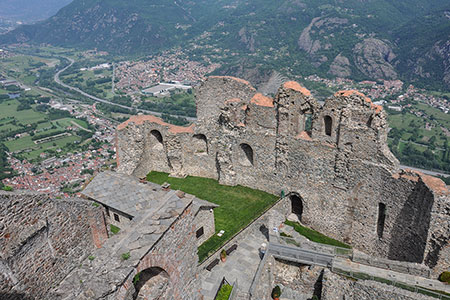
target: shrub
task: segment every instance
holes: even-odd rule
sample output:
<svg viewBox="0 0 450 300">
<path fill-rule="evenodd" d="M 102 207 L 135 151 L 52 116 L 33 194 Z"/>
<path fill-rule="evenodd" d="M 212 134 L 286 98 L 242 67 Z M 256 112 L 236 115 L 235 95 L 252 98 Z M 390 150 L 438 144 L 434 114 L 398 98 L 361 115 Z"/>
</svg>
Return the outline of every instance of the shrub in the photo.
<svg viewBox="0 0 450 300">
<path fill-rule="evenodd" d="M 90 256 L 89 254 L 88 259 L 91 261 L 95 259 L 95 256 L 91 255 Z"/>
<path fill-rule="evenodd" d="M 444 282 L 450 284 L 450 271 L 445 271 L 441 273 L 439 277 L 439 281 Z"/>
<path fill-rule="evenodd" d="M 130 257 L 130 252 L 125 252 L 127 253 L 123 253 L 121 256 L 122 260 L 128 260 Z"/>
<path fill-rule="evenodd" d="M 272 291 L 271 295 L 273 299 L 278 298 L 281 296 L 281 289 L 278 285 L 274 287 Z"/>
<path fill-rule="evenodd" d="M 2 190 L 7 191 L 13 191 L 13 187 L 9 186 L 4 186 L 2 189 Z"/>
<path fill-rule="evenodd" d="M 139 282 L 140 278 L 140 274 L 141 274 L 140 272 L 136 274 L 133 279 L 133 284 L 135 285 Z"/>
<path fill-rule="evenodd" d="M 227 257 L 227 253 L 226 253 L 225 249 L 222 249 L 221 253 L 220 251 L 220 257 L 223 259 Z"/>
</svg>

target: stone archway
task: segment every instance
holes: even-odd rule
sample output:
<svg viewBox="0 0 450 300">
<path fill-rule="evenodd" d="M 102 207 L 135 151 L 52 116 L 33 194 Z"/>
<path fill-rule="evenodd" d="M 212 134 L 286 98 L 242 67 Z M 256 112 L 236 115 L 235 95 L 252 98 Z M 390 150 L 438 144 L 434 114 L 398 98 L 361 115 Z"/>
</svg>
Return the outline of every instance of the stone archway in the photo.
<svg viewBox="0 0 450 300">
<path fill-rule="evenodd" d="M 133 282 L 135 289 L 133 300 L 157 300 L 168 299 L 172 293 L 170 286 L 170 278 L 168 274 L 164 269 L 157 267 L 151 267 L 144 270 L 139 273 L 134 277 Z"/>
<path fill-rule="evenodd" d="M 291 203 L 291 213 L 295 214 L 300 222 L 302 220 L 303 208 L 303 199 L 297 194 L 292 194 L 289 196 Z"/>
</svg>

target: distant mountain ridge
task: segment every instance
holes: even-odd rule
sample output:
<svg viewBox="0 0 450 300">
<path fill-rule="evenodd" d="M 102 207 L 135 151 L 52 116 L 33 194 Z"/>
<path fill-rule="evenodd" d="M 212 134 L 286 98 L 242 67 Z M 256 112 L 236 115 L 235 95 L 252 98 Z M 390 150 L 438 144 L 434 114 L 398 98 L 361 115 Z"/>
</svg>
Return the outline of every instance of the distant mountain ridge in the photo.
<svg viewBox="0 0 450 300">
<path fill-rule="evenodd" d="M 177 46 L 193 57 L 207 56 L 221 61 L 224 67 L 216 72 L 249 78 L 268 75 L 272 69 L 286 75 L 294 74 L 347 77 L 354 79 L 403 79 L 425 86 L 450 90 L 450 3 L 446 0 L 343 0 L 339 1 L 317 0 L 220 0 L 216 1 L 198 0 L 179 0 L 175 1 L 159 0 L 75 0 L 50 18 L 38 24 L 21 27 L 0 37 L 0 44 L 21 42 L 36 43 L 47 43 L 60 46 L 83 48 L 96 48 L 119 54 L 151 54 Z"/>
<path fill-rule="evenodd" d="M 54 15 L 57 11 L 71 2 L 73 0 L 0 0 L 0 18 L 12 21 L 20 21 L 26 23 L 31 23 L 37 21 L 46 19 Z"/>
</svg>

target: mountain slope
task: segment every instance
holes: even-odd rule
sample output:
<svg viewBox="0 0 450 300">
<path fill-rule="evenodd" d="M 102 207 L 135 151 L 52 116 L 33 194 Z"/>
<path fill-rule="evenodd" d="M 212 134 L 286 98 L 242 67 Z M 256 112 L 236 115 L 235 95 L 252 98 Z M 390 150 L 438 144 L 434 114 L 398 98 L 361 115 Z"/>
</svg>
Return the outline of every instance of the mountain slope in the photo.
<svg viewBox="0 0 450 300">
<path fill-rule="evenodd" d="M 53 15 L 60 9 L 70 3 L 73 0 L 0 0 L 0 18 L 12 21 L 19 21 L 27 23 L 31 23 L 39 20 L 43 20 Z"/>
<path fill-rule="evenodd" d="M 128 0 L 76 0 L 49 19 L 39 24 L 21 27 L 0 37 L 0 43 L 14 43 L 18 42 L 47 43 L 60 46 L 101 49 L 120 54 L 150 54 L 179 45 L 192 57 L 208 56 L 223 63 L 223 68 L 216 72 L 242 76 L 247 78 L 268 76 L 273 69 L 287 75 L 294 74 L 349 77 L 355 79 L 393 79 L 398 78 L 425 83 L 432 80 L 439 83 L 436 87 L 450 87 L 448 52 L 450 7 L 447 0 L 343 0 L 339 1 L 323 0 L 220 0 L 216 1 L 200 0 Z"/>
</svg>

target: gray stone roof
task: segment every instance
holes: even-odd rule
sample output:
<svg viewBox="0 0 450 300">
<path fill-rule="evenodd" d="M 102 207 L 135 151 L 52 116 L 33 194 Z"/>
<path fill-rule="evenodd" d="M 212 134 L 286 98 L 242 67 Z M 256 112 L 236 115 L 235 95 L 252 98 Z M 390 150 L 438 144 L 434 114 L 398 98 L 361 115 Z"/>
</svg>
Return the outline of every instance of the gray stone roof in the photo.
<svg viewBox="0 0 450 300">
<path fill-rule="evenodd" d="M 167 191 L 163 191 L 159 185 L 148 182 L 146 183 L 142 183 L 136 178 L 132 176 L 109 171 L 105 171 L 97 175 L 82 192 L 83 195 L 112 208 L 134 217 L 141 211 L 149 208 L 159 206 L 164 197 L 167 193 Z"/>
</svg>

